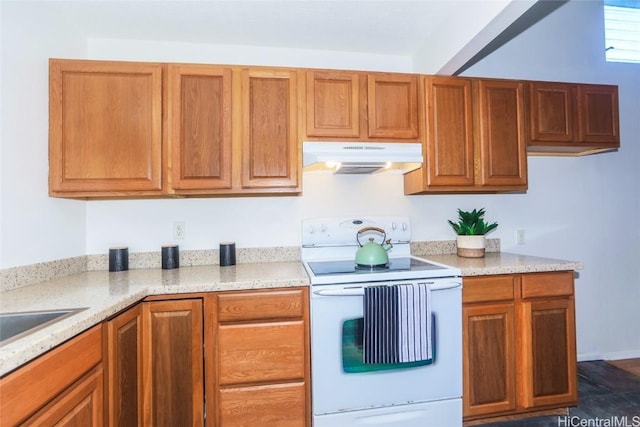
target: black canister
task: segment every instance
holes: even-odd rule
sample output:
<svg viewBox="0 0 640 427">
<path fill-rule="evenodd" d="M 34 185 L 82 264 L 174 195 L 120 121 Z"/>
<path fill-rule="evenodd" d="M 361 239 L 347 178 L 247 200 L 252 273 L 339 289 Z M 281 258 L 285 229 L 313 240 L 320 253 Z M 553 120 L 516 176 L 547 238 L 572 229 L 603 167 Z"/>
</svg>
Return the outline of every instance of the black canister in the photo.
<svg viewBox="0 0 640 427">
<path fill-rule="evenodd" d="M 235 242 L 225 242 L 220 244 L 220 259 L 219 266 L 231 266 L 236 264 L 236 257 Z"/>
<path fill-rule="evenodd" d="M 109 272 L 115 272 L 128 270 L 128 247 L 115 247 L 109 249 Z"/>
<path fill-rule="evenodd" d="M 161 251 L 162 269 L 174 269 L 179 267 L 179 252 L 178 245 L 166 245 L 161 247 Z"/>
</svg>

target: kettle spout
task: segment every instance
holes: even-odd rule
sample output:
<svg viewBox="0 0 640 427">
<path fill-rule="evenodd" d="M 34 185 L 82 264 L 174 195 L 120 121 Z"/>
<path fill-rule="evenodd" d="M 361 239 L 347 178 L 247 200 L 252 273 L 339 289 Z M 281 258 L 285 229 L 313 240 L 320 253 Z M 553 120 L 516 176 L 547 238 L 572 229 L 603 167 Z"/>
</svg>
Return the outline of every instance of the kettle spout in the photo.
<svg viewBox="0 0 640 427">
<path fill-rule="evenodd" d="M 390 240 L 386 240 L 382 246 L 385 251 L 389 251 L 394 246 L 391 244 L 391 240 L 389 239 Z"/>
</svg>

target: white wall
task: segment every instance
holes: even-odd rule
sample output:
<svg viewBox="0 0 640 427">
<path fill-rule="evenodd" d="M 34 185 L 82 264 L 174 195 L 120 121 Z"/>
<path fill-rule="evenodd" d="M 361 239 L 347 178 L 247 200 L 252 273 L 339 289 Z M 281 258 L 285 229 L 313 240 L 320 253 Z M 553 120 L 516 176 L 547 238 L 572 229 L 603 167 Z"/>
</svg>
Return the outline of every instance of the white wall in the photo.
<svg viewBox="0 0 640 427">
<path fill-rule="evenodd" d="M 2 211 L 0 218 L 0 268 L 9 267 L 86 254 L 85 224 L 86 220 L 84 202 L 48 198 L 48 57 L 82 57 L 86 55 L 85 41 L 72 32 L 67 22 L 52 21 L 34 2 L 1 2 L 1 7 L 1 109 L 0 204 Z"/>
<path fill-rule="evenodd" d="M 105 201 L 72 201 L 47 198 L 47 57 L 100 58 L 350 68 L 398 71 L 411 71 L 412 58 L 278 49 L 264 49 L 100 39 L 80 40 L 61 22 L 55 25 L 23 3 L 20 7 L 2 5 L 2 205 L 1 268 L 85 254 L 106 253 L 109 246 L 127 244 L 132 252 L 158 250 L 160 245 L 171 242 L 173 221 L 186 222 L 186 238 L 178 242 L 183 249 L 215 248 L 220 241 L 235 240 L 239 247 L 299 245 L 301 218 L 326 215 L 399 214 L 411 216 L 415 240 L 451 240 L 455 237 L 445 221 L 455 216 L 456 208 L 486 207 L 488 219 L 500 222 L 500 228 L 490 236 L 502 238 L 503 250 L 582 261 L 587 265 L 576 282 L 578 309 L 578 350 L 582 358 L 640 356 L 640 274 L 636 266 L 640 257 L 640 231 L 637 224 L 640 152 L 637 103 L 640 93 L 637 78 L 631 68 L 600 64 L 589 45 L 598 35 L 589 34 L 586 28 L 599 28 L 600 9 L 589 2 L 571 2 L 469 70 L 467 74 L 492 76 L 592 82 L 603 81 L 620 85 L 622 148 L 620 152 L 581 158 L 529 158 L 530 180 L 527 194 L 501 195 L 456 195 L 403 196 L 402 177 L 304 175 L 302 197 Z M 526 229 L 527 244 L 515 246 L 515 229 Z M 6 39 L 21 41 L 5 52 Z"/>
</svg>

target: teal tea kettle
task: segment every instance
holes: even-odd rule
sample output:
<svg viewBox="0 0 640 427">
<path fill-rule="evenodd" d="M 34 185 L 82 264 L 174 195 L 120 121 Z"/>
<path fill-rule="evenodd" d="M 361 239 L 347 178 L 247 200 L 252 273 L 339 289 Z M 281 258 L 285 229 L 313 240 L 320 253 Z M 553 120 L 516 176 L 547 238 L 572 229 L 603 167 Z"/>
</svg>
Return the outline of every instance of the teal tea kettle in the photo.
<svg viewBox="0 0 640 427">
<path fill-rule="evenodd" d="M 389 260 L 387 252 L 393 247 L 389 240 L 386 240 L 386 233 L 382 228 L 374 227 L 366 227 L 358 230 L 356 237 L 359 246 L 360 246 L 356 253 L 355 260 L 356 265 L 361 268 L 380 268 L 387 267 Z M 359 241 L 360 234 L 368 231 L 376 231 L 383 234 L 382 243 L 379 244 L 375 242 L 373 237 L 370 237 L 368 242 L 363 244 Z"/>
</svg>

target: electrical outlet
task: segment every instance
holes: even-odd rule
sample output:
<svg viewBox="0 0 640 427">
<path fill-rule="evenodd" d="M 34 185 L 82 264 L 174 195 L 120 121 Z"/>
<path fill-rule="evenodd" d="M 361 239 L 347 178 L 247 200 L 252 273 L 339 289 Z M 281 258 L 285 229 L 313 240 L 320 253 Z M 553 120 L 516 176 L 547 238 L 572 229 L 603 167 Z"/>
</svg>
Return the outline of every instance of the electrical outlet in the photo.
<svg viewBox="0 0 640 427">
<path fill-rule="evenodd" d="M 519 245 L 524 245 L 525 243 L 525 230 L 521 229 L 517 229 L 519 230 L 516 230 L 516 243 Z"/>
<path fill-rule="evenodd" d="M 183 239 L 185 238 L 186 230 L 185 222 L 174 222 L 173 227 L 173 232 L 175 241 L 176 240 Z"/>
</svg>

